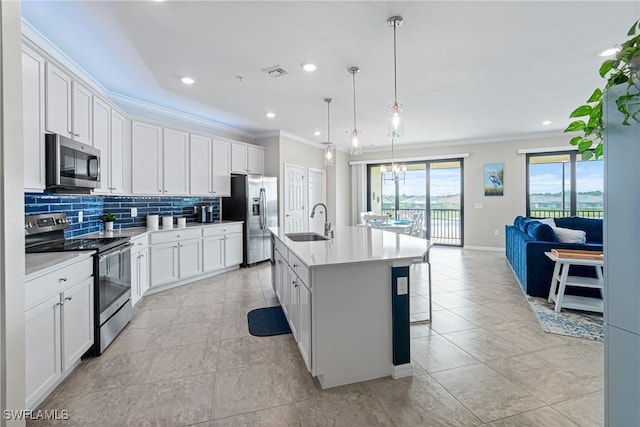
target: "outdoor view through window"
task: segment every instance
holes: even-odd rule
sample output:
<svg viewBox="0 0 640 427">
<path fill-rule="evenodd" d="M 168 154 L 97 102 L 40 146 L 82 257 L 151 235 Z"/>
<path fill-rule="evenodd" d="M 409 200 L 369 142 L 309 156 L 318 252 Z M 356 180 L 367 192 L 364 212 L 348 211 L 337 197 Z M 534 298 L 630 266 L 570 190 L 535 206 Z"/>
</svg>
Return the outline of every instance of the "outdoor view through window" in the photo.
<svg viewBox="0 0 640 427">
<path fill-rule="evenodd" d="M 458 245 L 462 245 L 462 218 L 461 211 L 462 189 L 462 161 L 457 159 L 452 161 L 437 161 L 406 164 L 406 172 L 400 172 L 397 180 L 394 180 L 390 165 L 386 165 L 387 171 L 383 176 L 380 171 L 380 166 L 369 166 L 369 210 L 374 212 L 388 215 L 393 219 L 412 219 L 414 214 L 423 213 L 426 236 L 437 243 Z"/>
<path fill-rule="evenodd" d="M 602 218 L 604 213 L 603 202 L 603 160 L 593 160 L 583 161 L 579 153 L 565 153 L 561 154 L 537 154 L 528 156 L 528 186 L 527 215 L 534 217 L 554 217 L 579 216 L 593 218 Z"/>
</svg>

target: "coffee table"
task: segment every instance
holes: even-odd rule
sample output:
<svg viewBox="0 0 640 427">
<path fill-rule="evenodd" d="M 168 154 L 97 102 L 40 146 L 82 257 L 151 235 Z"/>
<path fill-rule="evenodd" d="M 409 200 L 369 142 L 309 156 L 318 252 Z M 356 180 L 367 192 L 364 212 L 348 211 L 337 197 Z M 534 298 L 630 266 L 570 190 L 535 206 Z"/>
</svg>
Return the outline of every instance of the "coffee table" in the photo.
<svg viewBox="0 0 640 427">
<path fill-rule="evenodd" d="M 602 297 L 603 295 L 604 281 L 603 270 L 604 260 L 592 259 L 583 259 L 559 257 L 550 252 L 545 252 L 546 256 L 555 262 L 548 299 L 548 302 L 555 302 L 555 311 L 560 312 L 562 308 L 567 308 L 603 313 L 603 299 L 572 295 L 565 295 L 565 291 L 567 286 L 599 289 Z M 597 278 L 593 278 L 577 276 L 569 276 L 569 269 L 572 265 L 593 266 L 595 270 Z"/>
</svg>

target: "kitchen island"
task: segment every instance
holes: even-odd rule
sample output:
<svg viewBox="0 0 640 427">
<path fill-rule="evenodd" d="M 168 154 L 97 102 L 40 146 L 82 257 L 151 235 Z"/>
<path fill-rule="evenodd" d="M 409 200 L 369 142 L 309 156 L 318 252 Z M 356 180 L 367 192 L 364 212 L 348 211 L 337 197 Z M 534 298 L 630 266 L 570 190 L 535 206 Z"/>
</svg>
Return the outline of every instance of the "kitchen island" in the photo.
<svg viewBox="0 0 640 427">
<path fill-rule="evenodd" d="M 409 264 L 427 261 L 431 242 L 427 240 L 366 227 L 337 227 L 334 238 L 314 241 L 294 241 L 280 228 L 270 228 L 273 238 L 272 283 L 307 367 L 313 376 L 317 377 L 323 389 L 392 375 L 395 379 L 413 375 L 410 356 L 409 317 Z"/>
</svg>

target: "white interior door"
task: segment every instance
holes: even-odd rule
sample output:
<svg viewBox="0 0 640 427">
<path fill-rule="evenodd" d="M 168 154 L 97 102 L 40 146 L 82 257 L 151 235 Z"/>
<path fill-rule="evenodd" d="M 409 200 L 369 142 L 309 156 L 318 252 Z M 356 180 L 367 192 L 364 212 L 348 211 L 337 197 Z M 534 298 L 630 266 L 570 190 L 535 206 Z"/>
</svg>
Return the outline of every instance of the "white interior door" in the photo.
<svg viewBox="0 0 640 427">
<path fill-rule="evenodd" d="M 284 164 L 284 208 L 285 220 L 284 225 L 286 233 L 293 232 L 299 232 L 304 230 L 306 224 L 304 212 L 304 199 L 303 194 L 304 188 L 303 184 L 304 180 L 304 168 L 299 166 Z"/>
<path fill-rule="evenodd" d="M 308 206 L 310 210 L 317 203 L 326 203 L 326 172 L 323 170 L 309 168 L 308 175 Z M 324 224 L 327 214 L 321 206 L 316 210 L 316 214 L 313 219 L 309 218 L 309 230 L 315 232 L 322 234 L 324 231 Z"/>
</svg>

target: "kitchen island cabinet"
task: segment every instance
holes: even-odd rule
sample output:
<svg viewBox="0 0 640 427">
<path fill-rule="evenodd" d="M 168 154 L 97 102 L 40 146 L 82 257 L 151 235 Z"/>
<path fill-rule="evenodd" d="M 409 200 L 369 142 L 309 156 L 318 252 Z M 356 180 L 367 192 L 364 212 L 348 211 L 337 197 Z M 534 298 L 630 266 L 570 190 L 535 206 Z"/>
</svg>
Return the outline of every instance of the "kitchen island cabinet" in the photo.
<svg viewBox="0 0 640 427">
<path fill-rule="evenodd" d="M 409 342 L 409 264 L 426 260 L 432 243 L 427 240 L 365 227 L 338 227 L 334 239 L 303 242 L 296 242 L 287 237 L 282 228 L 270 228 L 273 238 L 274 259 L 272 275 L 274 290 L 282 306 L 304 360 L 311 374 L 317 377 L 322 387 L 327 388 L 391 375 L 396 378 L 412 375 Z"/>
</svg>

